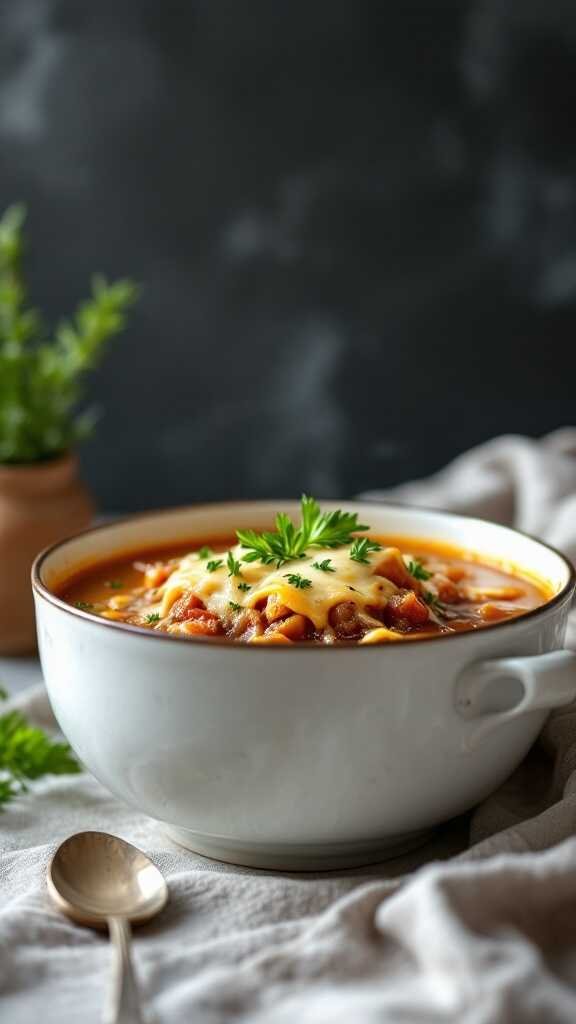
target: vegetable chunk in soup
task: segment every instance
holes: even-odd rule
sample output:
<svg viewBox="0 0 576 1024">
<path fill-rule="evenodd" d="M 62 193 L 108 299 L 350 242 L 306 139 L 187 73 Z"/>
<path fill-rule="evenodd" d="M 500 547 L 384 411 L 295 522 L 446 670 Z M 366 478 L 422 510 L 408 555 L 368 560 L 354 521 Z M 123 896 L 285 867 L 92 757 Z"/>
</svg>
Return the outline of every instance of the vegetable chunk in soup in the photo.
<svg viewBox="0 0 576 1024">
<path fill-rule="evenodd" d="M 298 642 L 322 644 L 377 644 L 459 633 L 480 628 L 524 614 L 547 601 L 552 596 L 545 584 L 440 542 L 363 535 L 370 527 L 357 523 L 357 515 L 338 511 L 323 514 L 313 498 L 302 498 L 302 523 L 297 527 L 282 513 L 278 514 L 275 532 L 238 531 L 236 537 L 209 541 L 190 550 L 158 550 L 139 553 L 96 566 L 64 584 L 60 595 L 74 607 L 110 620 L 191 639 L 220 638 L 242 643 L 288 645 Z"/>
</svg>

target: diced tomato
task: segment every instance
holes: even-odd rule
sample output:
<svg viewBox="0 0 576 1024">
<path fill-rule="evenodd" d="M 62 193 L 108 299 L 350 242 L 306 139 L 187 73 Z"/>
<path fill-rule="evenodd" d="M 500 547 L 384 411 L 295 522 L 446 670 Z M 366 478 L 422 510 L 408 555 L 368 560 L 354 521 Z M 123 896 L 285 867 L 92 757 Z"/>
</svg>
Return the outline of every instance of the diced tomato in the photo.
<svg viewBox="0 0 576 1024">
<path fill-rule="evenodd" d="M 189 615 L 183 623 L 183 627 L 187 635 L 215 636 L 222 632 L 222 626 L 218 617 L 212 613 L 204 609 L 190 609 Z"/>
<path fill-rule="evenodd" d="M 387 625 L 405 630 L 409 630 L 423 625 L 429 621 L 429 611 L 427 605 L 411 590 L 404 590 L 397 594 L 392 595 L 388 602 L 384 614 L 384 618 Z"/>
<path fill-rule="evenodd" d="M 204 610 L 201 600 L 191 591 L 181 596 L 173 605 L 171 611 L 171 617 L 172 621 L 177 622 L 187 621 L 188 619 L 198 617 L 193 614 L 198 609 Z"/>
<path fill-rule="evenodd" d="M 433 575 L 431 580 L 435 594 L 442 603 L 450 604 L 454 604 L 458 603 L 463 599 L 459 589 L 455 583 L 445 575 L 440 573 L 437 573 Z"/>
<path fill-rule="evenodd" d="M 388 548 L 383 551 L 374 568 L 374 573 L 388 579 L 398 587 L 407 588 L 420 592 L 420 585 L 416 579 L 409 573 L 399 548 Z"/>
</svg>

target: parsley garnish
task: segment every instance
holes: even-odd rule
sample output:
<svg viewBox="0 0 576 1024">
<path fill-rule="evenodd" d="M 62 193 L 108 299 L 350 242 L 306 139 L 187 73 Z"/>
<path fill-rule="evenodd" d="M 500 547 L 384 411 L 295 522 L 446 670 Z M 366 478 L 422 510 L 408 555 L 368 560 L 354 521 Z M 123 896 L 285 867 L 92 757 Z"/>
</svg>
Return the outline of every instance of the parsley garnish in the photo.
<svg viewBox="0 0 576 1024">
<path fill-rule="evenodd" d="M 252 530 L 237 531 L 237 537 L 242 546 L 247 549 L 247 554 L 243 556 L 243 561 L 250 562 L 259 560 L 265 564 L 275 564 L 278 569 L 288 561 L 305 557 L 308 547 L 323 547 L 334 548 L 350 543 L 354 532 L 366 530 L 370 527 L 357 523 L 357 514 L 348 513 L 338 510 L 326 513 L 322 513 L 318 504 L 313 498 L 303 495 L 301 501 L 301 525 L 297 528 L 285 513 L 279 513 L 276 518 L 276 532 L 268 532 L 258 533 Z"/>
<path fill-rule="evenodd" d="M 367 538 L 356 538 L 353 542 L 350 551 L 350 558 L 355 561 L 360 563 L 369 564 L 369 560 L 366 556 L 371 552 L 375 552 L 381 550 L 381 545 Z"/>
<path fill-rule="evenodd" d="M 245 582 L 241 582 L 237 584 L 238 589 L 245 592 L 249 591 L 251 589 L 251 585 Z"/>
<path fill-rule="evenodd" d="M 224 563 L 222 559 L 208 561 L 206 567 L 207 571 L 211 573 L 222 567 Z"/>
<path fill-rule="evenodd" d="M 231 551 L 227 554 L 227 560 L 228 576 L 241 576 L 241 563 L 235 559 Z"/>
<path fill-rule="evenodd" d="M 312 563 L 312 567 L 323 572 L 331 572 L 333 573 L 337 571 L 331 564 L 331 559 L 326 559 L 321 562 L 316 562 Z"/>
<path fill-rule="evenodd" d="M 211 547 L 206 546 L 202 546 L 198 552 L 198 558 L 202 560 L 208 559 L 212 553 Z"/>
<path fill-rule="evenodd" d="M 160 616 L 157 612 L 155 613 L 151 613 L 146 616 L 145 621 L 147 624 L 151 624 L 156 623 L 160 620 Z"/>
<path fill-rule="evenodd" d="M 82 769 L 75 759 L 67 743 L 55 743 L 40 729 L 31 726 L 19 711 L 11 711 L 0 716 L 0 808 L 27 791 L 26 780 L 34 780 L 48 774 L 58 775 L 79 773 Z M 5 699 L 6 695 L 4 691 L 0 691 L 0 698 Z"/>
<path fill-rule="evenodd" d="M 89 611 L 93 609 L 94 605 L 92 603 L 83 601 L 75 601 L 75 607 L 81 610 Z"/>
<path fill-rule="evenodd" d="M 426 581 L 430 579 L 434 575 L 424 568 L 423 564 L 418 560 L 410 560 L 407 565 L 408 572 L 417 580 Z"/>
<path fill-rule="evenodd" d="M 284 574 L 284 575 L 288 580 L 289 584 L 293 586 L 298 589 L 304 589 L 312 587 L 312 581 L 308 579 L 303 577 L 299 574 L 292 573 Z"/>
<path fill-rule="evenodd" d="M 104 585 L 111 589 L 121 589 L 123 586 L 123 582 L 119 580 L 107 580 Z"/>
<path fill-rule="evenodd" d="M 438 613 L 444 613 L 445 609 L 443 604 L 435 594 L 428 590 L 424 590 L 422 596 L 426 604 L 434 611 Z"/>
<path fill-rule="evenodd" d="M 236 612 L 240 612 L 242 610 L 242 606 L 239 604 L 233 601 L 229 601 L 228 603 L 230 608 L 234 611 Z"/>
</svg>

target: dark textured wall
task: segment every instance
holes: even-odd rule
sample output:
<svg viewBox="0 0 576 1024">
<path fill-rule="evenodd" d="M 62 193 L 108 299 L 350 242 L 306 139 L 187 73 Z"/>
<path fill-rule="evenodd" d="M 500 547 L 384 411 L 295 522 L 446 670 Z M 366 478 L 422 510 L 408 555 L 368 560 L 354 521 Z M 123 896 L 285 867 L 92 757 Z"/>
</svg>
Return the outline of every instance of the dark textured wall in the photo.
<svg viewBox="0 0 576 1024">
<path fill-rule="evenodd" d="M 33 242 L 30 266 L 35 300 L 56 316 L 80 298 L 92 269 L 141 280 L 144 296 L 130 328 L 93 381 L 92 393 L 106 411 L 96 437 L 83 451 L 85 472 L 105 508 L 122 510 L 213 497 L 290 494 L 305 489 L 321 495 L 347 494 L 432 470 L 464 447 L 505 430 L 537 434 L 574 420 L 576 257 L 576 135 L 574 131 L 576 9 L 569 3 L 358 2 L 275 0 L 180 2 L 176 0 L 5 0 L 0 5 L 0 203 L 26 199 Z"/>
</svg>

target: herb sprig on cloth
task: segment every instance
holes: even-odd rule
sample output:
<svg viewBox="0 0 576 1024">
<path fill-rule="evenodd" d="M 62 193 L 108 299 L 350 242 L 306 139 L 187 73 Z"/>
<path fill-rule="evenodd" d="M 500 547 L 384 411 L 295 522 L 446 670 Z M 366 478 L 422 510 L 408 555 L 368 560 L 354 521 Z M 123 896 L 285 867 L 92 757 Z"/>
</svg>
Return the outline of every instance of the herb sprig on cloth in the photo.
<svg viewBox="0 0 576 1024">
<path fill-rule="evenodd" d="M 82 770 L 67 743 L 55 742 L 40 729 L 30 725 L 19 711 L 14 710 L 0 715 L 0 810 L 28 789 L 27 782 L 48 775 L 76 774 Z M 0 688 L 0 699 L 4 700 L 7 696 L 6 692 Z"/>
<path fill-rule="evenodd" d="M 304 558 L 309 547 L 334 548 L 351 543 L 355 532 L 364 531 L 370 528 L 357 522 L 357 515 L 338 510 L 322 513 L 316 499 L 303 495 L 301 501 L 301 525 L 297 528 L 285 513 L 279 513 L 276 518 L 276 532 L 268 532 L 258 533 L 253 530 L 237 530 L 238 541 L 247 551 L 242 560 L 248 562 L 260 561 L 265 564 L 275 564 L 277 568 L 292 560 Z"/>
</svg>

